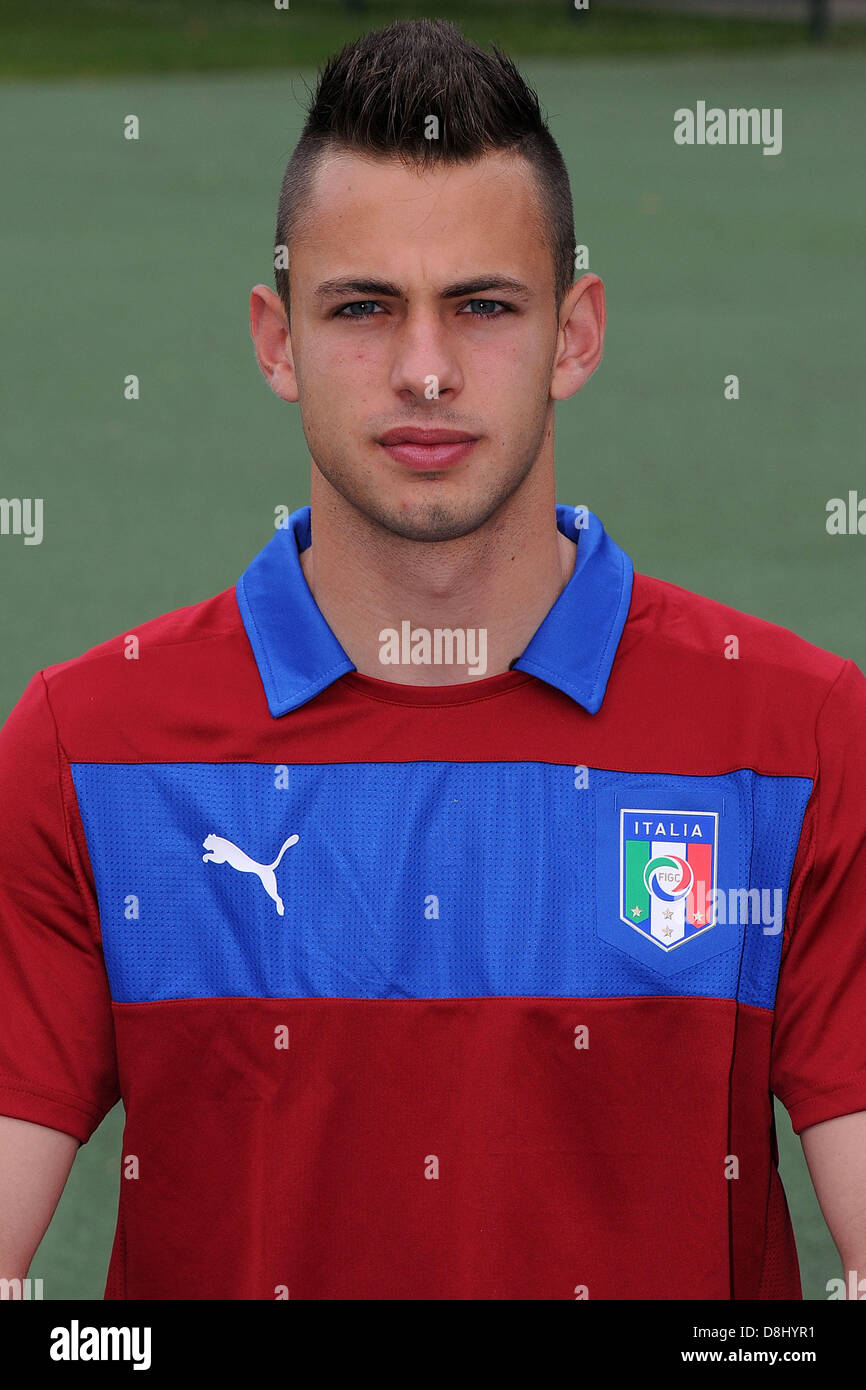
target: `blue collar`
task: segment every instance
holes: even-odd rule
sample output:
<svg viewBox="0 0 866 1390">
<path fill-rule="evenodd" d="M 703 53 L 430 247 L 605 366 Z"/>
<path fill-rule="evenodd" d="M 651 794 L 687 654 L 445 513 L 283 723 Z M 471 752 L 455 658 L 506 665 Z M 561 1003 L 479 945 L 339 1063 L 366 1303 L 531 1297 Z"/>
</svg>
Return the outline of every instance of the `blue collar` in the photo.
<svg viewBox="0 0 866 1390">
<path fill-rule="evenodd" d="M 299 556 L 311 543 L 311 508 L 306 506 L 294 511 L 242 574 L 236 586 L 238 604 L 266 694 L 270 714 L 276 718 L 301 706 L 342 676 L 356 669 L 320 612 L 303 575 Z M 608 537 L 599 519 L 585 508 L 556 505 L 557 528 L 579 545 L 574 574 L 511 669 L 526 671 L 567 694 L 592 715 L 600 709 L 630 604 L 633 572 L 631 559 Z"/>
</svg>

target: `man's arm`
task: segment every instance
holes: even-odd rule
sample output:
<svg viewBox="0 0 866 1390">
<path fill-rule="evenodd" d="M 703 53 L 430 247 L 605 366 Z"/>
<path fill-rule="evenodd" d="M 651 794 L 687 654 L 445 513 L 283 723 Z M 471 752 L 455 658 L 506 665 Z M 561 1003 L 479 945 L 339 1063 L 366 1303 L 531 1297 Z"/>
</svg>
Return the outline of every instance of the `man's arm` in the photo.
<svg viewBox="0 0 866 1390">
<path fill-rule="evenodd" d="M 0 730 L 0 1278 L 23 1278 L 54 1212 L 80 1143 L 86 1143 L 119 1096 L 111 997 L 98 930 L 98 907 L 68 758 L 50 702 L 46 675 L 36 673 Z M 88 709 L 91 696 L 84 692 L 80 703 Z"/>
<path fill-rule="evenodd" d="M 856 1270 L 858 1279 L 866 1278 L 866 1111 L 858 1111 L 813 1125 L 801 1132 L 801 1142 L 821 1209 L 842 1261 L 844 1271 Z"/>
<path fill-rule="evenodd" d="M 0 1278 L 24 1278 L 55 1210 L 79 1146 L 78 1139 L 66 1133 L 37 1124 L 0 1115 Z"/>
</svg>

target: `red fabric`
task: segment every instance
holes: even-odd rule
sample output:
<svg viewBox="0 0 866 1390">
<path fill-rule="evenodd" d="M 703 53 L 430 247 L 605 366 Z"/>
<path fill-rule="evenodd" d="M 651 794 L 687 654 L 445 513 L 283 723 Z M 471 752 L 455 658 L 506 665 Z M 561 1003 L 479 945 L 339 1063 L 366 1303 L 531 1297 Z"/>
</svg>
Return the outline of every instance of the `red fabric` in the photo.
<svg viewBox="0 0 866 1390">
<path fill-rule="evenodd" d="M 119 1097 L 109 988 L 102 956 L 95 902 L 85 850 L 69 829 L 69 821 L 78 817 L 68 764 L 59 745 L 42 675 L 35 675 L 0 734 L 0 1112 L 62 1130 L 85 1142 Z"/>
<path fill-rule="evenodd" d="M 801 850 L 795 872 L 775 1009 L 771 1086 L 788 1109 L 795 1132 L 836 1116 L 866 1108 L 866 936 L 863 925 L 866 906 L 866 682 L 854 664 L 848 663 L 822 706 L 816 725 L 819 748 L 816 783 L 804 823 Z"/>
<path fill-rule="evenodd" d="M 110 1298 L 274 1298 L 276 1285 L 287 1285 L 291 1299 L 574 1299 L 577 1286 L 586 1285 L 590 1299 L 727 1299 L 731 1297 L 728 1200 L 736 1192 L 734 1221 L 743 1271 L 738 1297 L 757 1298 L 764 1245 L 770 1114 L 765 1085 L 754 1071 L 742 1104 L 742 1161 L 736 1182 L 723 1176 L 729 1145 L 729 1068 L 735 1025 L 739 1027 L 743 1079 L 768 1056 L 770 1014 L 708 999 L 216 1000 L 115 1006 L 121 1076 L 129 1114 L 123 1150 L 138 1157 L 140 1178 L 121 1181 L 122 1227 L 132 1259 L 112 1261 Z M 689 1038 L 688 1066 L 658 1064 L 682 1035 Z M 786 1297 L 800 1297 L 795 1263 L 785 1271 Z M 275 1028 L 289 1029 L 289 1048 L 274 1052 Z M 575 1048 L 575 1027 L 588 1028 L 588 1047 Z M 166 1077 L 188 1077 L 197 1104 L 184 1084 L 166 1085 Z M 436 1158 L 439 1178 L 424 1176 Z"/>
<path fill-rule="evenodd" d="M 772 1150 L 771 1086 L 788 1106 L 796 1128 L 866 1107 L 866 955 L 860 904 L 866 900 L 866 682 L 857 669 L 777 628 L 640 575 L 602 709 L 590 717 L 564 694 L 519 671 L 457 687 L 401 687 L 352 673 L 284 719 L 272 720 L 232 591 L 139 627 L 140 660 L 125 659 L 123 636 L 34 677 L 0 734 L 0 1111 L 88 1138 L 122 1091 L 128 1119 L 124 1153 L 139 1157 L 140 1178 L 124 1180 L 108 1297 L 274 1297 L 274 1285 L 287 1284 L 292 1298 L 571 1298 L 582 1283 L 593 1298 L 798 1297 L 796 1259 Z M 697 999 L 553 1000 L 213 1000 L 112 1006 L 104 970 L 91 871 L 69 771 L 69 762 L 408 760 L 536 760 L 650 773 L 715 774 L 746 766 L 766 775 L 816 778 L 795 865 L 776 1012 Z M 291 1047 L 274 1062 L 273 1027 L 289 1024 Z M 590 1049 L 573 1048 L 574 1026 L 590 1026 Z M 439 1180 L 422 1177 L 427 1155 L 440 1159 Z M 730 634 L 739 637 L 739 660 L 723 657 Z M 723 1176 L 731 1154 L 741 1159 L 738 1180 Z"/>
</svg>

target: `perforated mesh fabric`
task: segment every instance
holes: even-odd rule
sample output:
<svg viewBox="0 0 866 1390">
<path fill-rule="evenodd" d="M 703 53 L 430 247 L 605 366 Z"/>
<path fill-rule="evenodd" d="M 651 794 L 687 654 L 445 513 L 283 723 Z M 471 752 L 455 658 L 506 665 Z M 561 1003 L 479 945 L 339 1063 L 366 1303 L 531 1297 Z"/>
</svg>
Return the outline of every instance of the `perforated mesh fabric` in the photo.
<svg viewBox="0 0 866 1390">
<path fill-rule="evenodd" d="M 719 849 L 719 887 L 745 887 L 750 858 L 756 884 L 786 887 L 810 783 L 741 771 L 722 778 L 657 778 L 591 770 L 589 789 L 575 790 L 573 768 L 541 763 L 418 763 L 292 765 L 285 788 L 269 764 L 74 765 L 73 772 L 97 886 L 107 967 L 114 999 L 125 1001 L 215 996 L 406 998 L 488 996 L 606 997 L 675 994 L 733 998 L 771 1008 L 782 939 L 754 925 L 712 928 L 666 963 L 657 948 L 620 921 L 615 801 L 665 807 L 702 795 L 728 804 Z M 617 924 L 617 945 L 604 938 L 609 923 Z M 270 871 L 285 841 L 299 836 Z"/>
</svg>

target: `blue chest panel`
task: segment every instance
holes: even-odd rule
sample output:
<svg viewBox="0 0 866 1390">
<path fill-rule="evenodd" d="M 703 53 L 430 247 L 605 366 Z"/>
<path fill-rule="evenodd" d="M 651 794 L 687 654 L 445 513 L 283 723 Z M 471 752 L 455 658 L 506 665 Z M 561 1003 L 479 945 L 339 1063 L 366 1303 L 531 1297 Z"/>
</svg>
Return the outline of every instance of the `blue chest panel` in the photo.
<svg viewBox="0 0 866 1390">
<path fill-rule="evenodd" d="M 391 998 L 696 996 L 730 998 L 768 1008 L 773 1006 L 782 940 L 781 918 L 811 782 L 738 771 L 717 777 L 649 776 L 532 762 L 411 762 L 274 766 L 258 764 L 74 764 L 72 771 L 96 883 L 106 962 L 113 998 L 125 1002 L 223 996 Z M 695 866 L 711 864 L 716 906 L 713 923 L 686 906 Z"/>
</svg>

